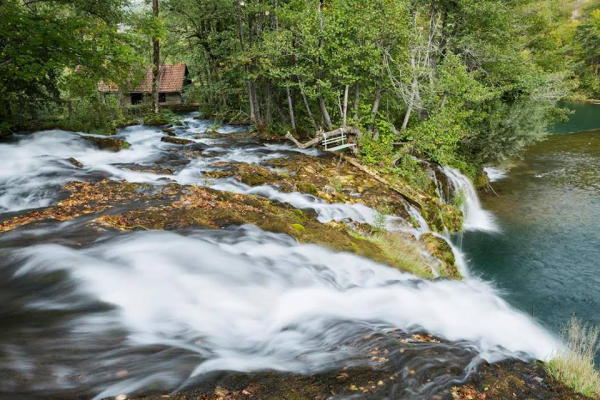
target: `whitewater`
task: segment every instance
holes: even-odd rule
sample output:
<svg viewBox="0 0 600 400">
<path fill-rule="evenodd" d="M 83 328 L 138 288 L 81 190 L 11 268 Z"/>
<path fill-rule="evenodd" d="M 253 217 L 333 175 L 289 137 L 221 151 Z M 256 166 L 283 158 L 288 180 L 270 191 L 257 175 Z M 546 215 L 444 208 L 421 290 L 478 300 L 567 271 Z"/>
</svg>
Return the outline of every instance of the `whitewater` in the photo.
<svg viewBox="0 0 600 400">
<path fill-rule="evenodd" d="M 468 266 L 455 246 L 455 254 L 467 278 L 462 281 L 441 280 L 427 281 L 355 255 L 299 242 L 289 236 L 266 232 L 248 224 L 221 230 L 193 230 L 178 232 L 91 233 L 82 220 L 37 228 L 23 229 L 0 236 L 0 275 L 5 295 L 4 313 L 25 311 L 34 315 L 61 314 L 40 329 L 30 329 L 0 342 L 2 358 L 0 384 L 7 392 L 19 386 L 10 376 L 17 373 L 36 380 L 28 389 L 30 395 L 84 393 L 98 399 L 137 392 L 151 386 L 172 391 L 189 384 L 199 377 L 218 370 L 257 371 L 267 369 L 309 374 L 359 362 L 354 344 L 368 332 L 426 332 L 443 340 L 444 351 L 461 353 L 452 360 L 462 373 L 432 375 L 432 384 L 411 386 L 410 391 L 425 396 L 435 393 L 436 386 L 464 380 L 482 359 L 492 362 L 511 357 L 527 360 L 550 358 L 559 345 L 557 340 L 531 317 L 511 307 L 490 284 L 468 274 Z M 175 132 L 202 149 L 203 157 L 173 160 L 173 176 L 132 169 L 131 164 L 150 166 L 176 145 L 161 142 L 162 131 L 144 126 L 128 127 L 117 135 L 130 143 L 132 148 L 113 153 L 97 149 L 74 132 L 53 131 L 17 136 L 12 142 L 0 144 L 0 218 L 47 206 L 61 200 L 61 186 L 70 181 L 91 181 L 105 178 L 163 186 L 169 183 L 206 186 L 217 190 L 257 195 L 305 210 L 312 210 L 320 222 L 338 221 L 376 224 L 377 212 L 362 204 L 329 203 L 305 193 L 284 193 L 274 186 L 251 187 L 233 178 L 207 179 L 204 175 L 219 161 L 258 164 L 301 151 L 287 144 L 263 144 L 255 141 L 220 139 L 203 136 L 213 122 L 188 118 Z M 492 215 L 481 207 L 472 183 L 456 169 L 442 168 L 455 190 L 464 192 L 465 230 L 499 231 Z M 415 216 L 413 223 L 394 215 L 386 216 L 385 229 L 407 232 L 417 236 L 430 231 L 428 225 L 413 206 L 406 204 L 408 214 Z M 437 371 L 425 360 L 418 365 L 424 371 Z M 243 128 L 223 126 L 223 134 L 238 132 Z M 67 160 L 72 156 L 84 165 L 79 169 Z M 128 371 L 117 378 L 104 370 Z M 321 156 L 317 150 L 302 150 L 306 155 Z M 23 334 L 30 335 L 26 342 L 17 339 Z M 82 379 L 71 378 L 84 371 Z"/>
</svg>

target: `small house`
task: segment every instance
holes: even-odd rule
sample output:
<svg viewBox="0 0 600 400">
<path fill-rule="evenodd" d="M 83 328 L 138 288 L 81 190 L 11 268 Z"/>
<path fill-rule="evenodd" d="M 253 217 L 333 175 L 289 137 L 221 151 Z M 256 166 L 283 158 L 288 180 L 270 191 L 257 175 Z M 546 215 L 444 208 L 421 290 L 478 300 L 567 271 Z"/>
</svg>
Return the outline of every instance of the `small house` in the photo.
<svg viewBox="0 0 600 400">
<path fill-rule="evenodd" d="M 174 65 L 161 65 L 159 77 L 159 105 L 164 106 L 172 106 L 181 105 L 183 101 L 182 95 L 184 87 L 190 83 L 188 67 L 184 64 L 176 64 Z M 147 67 L 145 78 L 133 88 L 129 89 L 121 88 L 111 83 L 98 82 L 98 90 L 105 94 L 121 94 L 121 103 L 126 106 L 140 104 L 146 101 L 151 103 L 152 97 L 152 68 Z"/>
</svg>

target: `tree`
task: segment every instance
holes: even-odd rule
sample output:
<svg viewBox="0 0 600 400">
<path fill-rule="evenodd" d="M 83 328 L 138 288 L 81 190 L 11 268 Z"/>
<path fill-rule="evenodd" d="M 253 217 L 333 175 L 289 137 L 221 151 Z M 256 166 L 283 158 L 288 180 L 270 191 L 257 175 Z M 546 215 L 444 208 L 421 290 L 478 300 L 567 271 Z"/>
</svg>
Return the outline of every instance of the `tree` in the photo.
<svg viewBox="0 0 600 400">
<path fill-rule="evenodd" d="M 159 98 L 160 76 L 160 40 L 158 36 L 154 36 L 152 40 L 153 40 L 153 64 L 152 87 L 153 105 L 153 109 L 154 113 L 159 113 Z M 159 0 L 152 0 L 153 15 L 156 21 L 159 17 Z"/>
<path fill-rule="evenodd" d="M 103 80 L 125 84 L 130 78 L 131 67 L 140 61 L 129 44 L 127 35 L 119 30 L 119 24 L 125 21 L 124 0 L 109 0 L 101 2 L 78 0 L 68 2 L 45 0 L 24 3 L 18 0 L 7 0 L 0 3 L 0 90 L 4 94 L 0 99 L 0 130 L 8 131 L 14 127 L 49 114 L 53 116 L 55 110 L 64 106 L 69 93 L 78 96 L 96 96 L 96 82 Z"/>
</svg>

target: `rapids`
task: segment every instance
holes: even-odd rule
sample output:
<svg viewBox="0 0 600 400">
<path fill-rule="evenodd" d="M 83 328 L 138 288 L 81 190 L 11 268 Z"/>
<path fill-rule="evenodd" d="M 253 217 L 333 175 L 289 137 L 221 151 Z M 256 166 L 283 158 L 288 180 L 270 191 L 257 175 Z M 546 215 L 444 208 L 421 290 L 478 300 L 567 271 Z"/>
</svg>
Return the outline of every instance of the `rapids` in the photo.
<svg viewBox="0 0 600 400">
<path fill-rule="evenodd" d="M 397 385 L 426 399 L 442 387 L 464 380 L 481 359 L 496 361 L 507 357 L 548 359 L 558 346 L 555 338 L 530 317 L 507 304 L 492 285 L 472 276 L 462 281 L 439 280 L 427 281 L 348 253 L 338 253 L 315 245 L 299 244 L 287 235 L 269 233 L 249 225 L 221 230 L 194 230 L 179 232 L 100 233 L 86 226 L 84 217 L 74 221 L 22 228 L 0 236 L 0 315 L 4 321 L 0 341 L 0 395 L 18 394 L 28 398 L 104 397 L 154 390 L 177 390 L 216 370 L 253 371 L 268 369 L 308 374 L 367 362 L 359 351 L 365 335 L 400 331 L 406 334 L 428 332 L 444 341 L 424 347 L 439 352 L 439 357 L 427 358 L 414 351 L 403 353 L 401 341 L 394 342 L 393 365 L 398 371 L 409 364 L 423 379 L 402 379 Z M 73 180 L 85 181 L 106 178 L 164 185 L 171 182 L 209 186 L 218 190 L 258 195 L 315 212 L 320 222 L 347 221 L 375 224 L 378 212 L 362 204 L 330 204 L 309 194 L 280 192 L 275 186 L 250 187 L 232 178 L 210 180 L 203 176 L 217 161 L 259 163 L 300 151 L 288 145 L 266 145 L 247 139 L 225 140 L 203 136 L 213 123 L 189 118 L 176 131 L 178 135 L 192 140 L 205 157 L 187 158 L 167 152 L 173 145 L 159 141 L 164 134 L 157 129 L 139 126 L 124 129 L 118 135 L 133 145 L 117 153 L 98 150 L 74 133 L 52 131 L 20 136 L 0 146 L 0 220 L 26 209 L 44 207 L 61 200 L 60 185 Z M 465 229 L 497 230 L 493 216 L 482 209 L 471 181 L 455 170 L 443 168 L 455 190 L 464 192 Z M 420 235 L 430 230 L 417 210 L 406 204 L 418 227 L 394 215 L 386 216 L 386 228 Z M 132 164 L 151 166 L 160 159 L 175 170 L 173 176 L 133 169 Z M 455 247 L 458 262 L 468 277 L 466 263 Z M 79 169 L 65 160 L 73 156 L 85 166 Z M 236 133 L 244 128 L 224 126 L 222 133 Z M 320 156 L 317 150 L 305 150 L 306 155 Z"/>
</svg>

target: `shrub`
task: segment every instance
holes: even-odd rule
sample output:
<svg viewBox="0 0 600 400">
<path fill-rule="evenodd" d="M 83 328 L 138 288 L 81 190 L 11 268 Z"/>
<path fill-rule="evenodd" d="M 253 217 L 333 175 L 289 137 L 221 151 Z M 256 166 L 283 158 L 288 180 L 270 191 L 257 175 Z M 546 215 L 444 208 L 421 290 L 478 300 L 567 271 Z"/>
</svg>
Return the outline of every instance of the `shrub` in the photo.
<svg viewBox="0 0 600 400">
<path fill-rule="evenodd" d="M 576 317 L 572 317 L 570 321 L 561 330 L 561 338 L 564 340 L 566 347 L 560 350 L 554 359 L 545 364 L 545 368 L 548 374 L 574 390 L 588 397 L 594 397 L 600 395 L 600 373 L 595 369 L 594 360 L 595 355 L 600 348 L 599 336 L 600 332 L 600 326 L 590 326 L 586 324 L 581 324 Z"/>
</svg>

